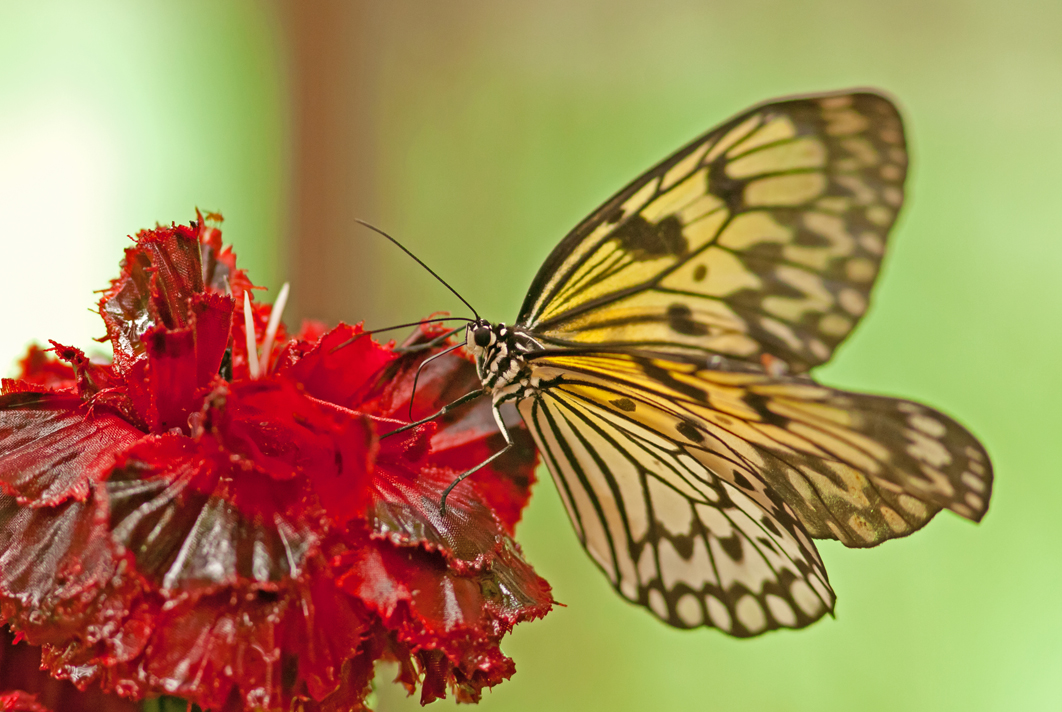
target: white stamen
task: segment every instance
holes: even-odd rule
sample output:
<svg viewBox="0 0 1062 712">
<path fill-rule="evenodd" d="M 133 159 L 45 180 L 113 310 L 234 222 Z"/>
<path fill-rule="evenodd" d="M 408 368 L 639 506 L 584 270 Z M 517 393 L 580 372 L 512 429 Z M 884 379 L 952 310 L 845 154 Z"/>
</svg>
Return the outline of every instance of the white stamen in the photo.
<svg viewBox="0 0 1062 712">
<path fill-rule="evenodd" d="M 257 349 L 252 310 L 248 292 L 244 290 L 244 317 L 246 338 L 247 360 L 251 379 L 257 379 L 259 376 L 259 361 L 257 357 Z"/>
<path fill-rule="evenodd" d="M 269 369 L 269 362 L 275 338 L 287 300 L 290 286 L 286 281 L 282 286 L 273 306 L 264 339 L 262 353 L 260 359 L 260 373 L 268 373 Z"/>
</svg>

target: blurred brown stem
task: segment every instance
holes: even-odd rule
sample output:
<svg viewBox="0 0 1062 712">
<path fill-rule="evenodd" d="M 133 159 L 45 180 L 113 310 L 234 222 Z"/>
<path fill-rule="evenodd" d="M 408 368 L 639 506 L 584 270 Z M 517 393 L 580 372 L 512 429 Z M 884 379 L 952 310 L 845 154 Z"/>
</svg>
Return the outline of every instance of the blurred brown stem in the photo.
<svg viewBox="0 0 1062 712">
<path fill-rule="evenodd" d="M 373 61 L 370 2 L 361 0 L 280 0 L 280 14 L 288 44 L 292 145 L 287 277 L 292 283 L 292 325 L 302 318 L 317 318 L 329 322 L 362 320 L 369 301 L 372 273 L 365 229 L 354 222 L 355 217 L 372 221 L 376 214 L 373 187 Z"/>
</svg>

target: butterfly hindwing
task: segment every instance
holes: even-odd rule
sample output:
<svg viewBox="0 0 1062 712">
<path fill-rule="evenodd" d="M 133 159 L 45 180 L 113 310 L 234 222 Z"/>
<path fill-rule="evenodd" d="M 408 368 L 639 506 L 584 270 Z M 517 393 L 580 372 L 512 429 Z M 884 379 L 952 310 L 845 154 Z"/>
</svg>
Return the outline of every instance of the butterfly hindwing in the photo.
<svg viewBox="0 0 1062 712">
<path fill-rule="evenodd" d="M 782 627 L 801 628 L 832 610 L 835 598 L 821 560 L 806 532 L 784 502 L 756 501 L 726 481 L 720 480 L 675 445 L 634 420 L 615 420 L 603 406 L 571 396 L 562 389 L 551 389 L 520 403 L 520 410 L 551 472 L 582 543 L 622 596 L 647 608 L 667 623 L 682 628 L 711 626 L 742 638 Z"/>
<path fill-rule="evenodd" d="M 902 203 L 907 160 L 901 120 L 890 100 L 870 92 L 793 99 L 764 105 L 736 117 L 677 152 L 621 191 L 571 232 L 546 260 L 530 290 L 518 320 L 543 340 L 558 345 L 621 345 L 673 352 L 708 351 L 755 362 L 763 353 L 782 359 L 797 373 L 824 362 L 864 313 L 889 230 Z"/>
<path fill-rule="evenodd" d="M 549 353 L 535 356 L 533 369 L 548 393 L 563 392 L 566 397 L 603 409 L 611 420 L 635 423 L 672 445 L 718 479 L 735 486 L 759 504 L 784 501 L 808 533 L 815 538 L 835 538 L 852 547 L 869 546 L 916 531 L 943 507 L 969 519 L 979 521 L 986 511 L 992 483 L 991 464 L 977 439 L 951 418 L 927 407 L 899 399 L 850 393 L 817 385 L 805 377 L 773 376 L 756 367 L 715 356 L 711 369 L 689 359 L 646 353 Z"/>
</svg>

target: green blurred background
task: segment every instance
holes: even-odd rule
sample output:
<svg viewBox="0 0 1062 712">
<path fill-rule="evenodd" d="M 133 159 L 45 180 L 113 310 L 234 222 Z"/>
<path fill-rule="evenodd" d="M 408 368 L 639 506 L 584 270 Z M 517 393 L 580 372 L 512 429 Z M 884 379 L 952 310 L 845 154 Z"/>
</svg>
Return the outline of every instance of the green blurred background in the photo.
<svg viewBox="0 0 1062 712">
<path fill-rule="evenodd" d="M 567 229 L 628 180 L 693 136 L 752 103 L 780 95 L 864 85 L 891 91 L 905 110 L 913 159 L 908 198 L 867 318 L 819 378 L 830 385 L 915 398 L 955 415 L 983 439 L 996 465 L 997 484 L 989 514 L 979 527 L 945 512 L 921 533 L 873 550 L 850 550 L 826 541 L 820 547 L 839 598 L 836 616 L 803 630 L 738 642 L 714 631 L 672 631 L 618 598 L 581 550 L 546 475 L 518 533 L 527 555 L 566 605 L 541 622 L 521 625 L 503 646 L 520 671 L 484 698 L 483 710 L 1042 710 L 1062 708 L 1062 380 L 1058 366 L 1062 324 L 1062 3 L 1010 0 L 924 1 L 562 2 L 224 2 L 141 2 L 0 3 L 0 292 L 4 308 L 0 361 L 11 364 L 30 340 L 52 338 L 88 349 L 103 326 L 87 309 L 114 274 L 127 235 L 157 222 L 189 221 L 196 205 L 226 213 L 226 234 L 256 282 L 272 289 L 291 278 L 296 314 L 384 325 L 460 306 L 422 270 L 349 219 L 364 216 L 401 238 L 492 320 L 512 320 L 537 266 Z M 378 679 L 380 710 L 415 709 L 384 671 Z"/>
</svg>

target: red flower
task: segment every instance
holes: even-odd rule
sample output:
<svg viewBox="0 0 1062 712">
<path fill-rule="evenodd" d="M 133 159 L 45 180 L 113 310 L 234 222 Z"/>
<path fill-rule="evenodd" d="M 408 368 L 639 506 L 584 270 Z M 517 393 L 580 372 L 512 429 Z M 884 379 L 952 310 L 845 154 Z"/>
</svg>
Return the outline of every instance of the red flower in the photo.
<svg viewBox="0 0 1062 712">
<path fill-rule="evenodd" d="M 216 227 L 200 218 L 197 225 L 142 231 L 99 305 L 114 352 L 112 363 L 97 363 L 75 348 L 53 344 L 57 359 L 31 349 L 18 380 L 3 380 L 0 403 L 0 615 L 33 644 L 43 646 L 43 665 L 57 677 L 134 698 L 163 694 L 181 696 L 209 709 L 342 709 L 362 707 L 377 659 L 399 661 L 399 680 L 426 703 L 451 691 L 468 702 L 514 672 L 497 643 L 517 622 L 543 616 L 552 606 L 548 585 L 523 559 L 511 535 L 533 484 L 534 450 L 527 432 L 512 423 L 520 446 L 454 489 L 442 515 L 439 496 L 457 474 L 481 462 L 501 441 L 485 400 L 407 432 L 380 438 L 406 421 L 415 370 L 442 347 L 437 329 L 422 328 L 401 348 L 381 347 L 355 327 L 309 325 L 291 339 L 268 307 L 250 302 L 250 284 Z M 435 360 L 422 372 L 412 412 L 419 419 L 478 385 L 472 361 L 453 353 Z M 267 339 L 262 353 L 248 352 L 245 318 Z"/>
</svg>

